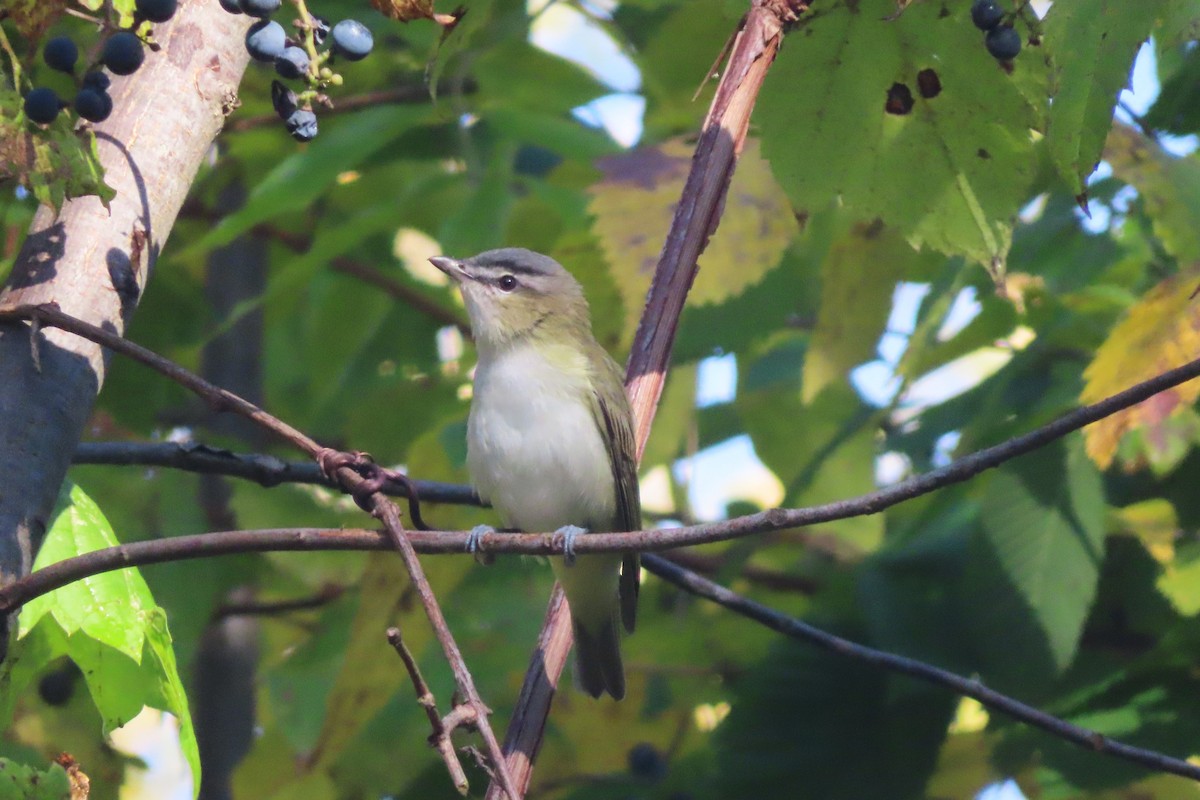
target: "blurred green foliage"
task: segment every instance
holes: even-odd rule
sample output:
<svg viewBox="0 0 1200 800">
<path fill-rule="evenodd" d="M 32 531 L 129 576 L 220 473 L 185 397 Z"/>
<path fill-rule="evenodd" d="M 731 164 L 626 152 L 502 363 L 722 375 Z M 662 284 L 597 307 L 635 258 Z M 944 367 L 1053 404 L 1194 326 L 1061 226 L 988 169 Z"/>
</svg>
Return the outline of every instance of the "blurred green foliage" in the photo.
<svg viewBox="0 0 1200 800">
<path fill-rule="evenodd" d="M 673 370 L 644 463 L 648 517 L 692 519 L 684 457 L 747 437 L 773 478 L 735 488 L 733 509 L 839 500 L 1027 431 L 1080 404 L 1195 356 L 1196 300 L 1156 307 L 1165 287 L 1197 282 L 1200 165 L 1154 139 L 1154 133 L 1195 134 L 1200 2 L 1058 1 L 1040 23 L 1026 9 L 1015 22 L 1026 43 L 1010 70 L 989 57 L 965 3 L 913 2 L 895 20 L 893 0 L 817 1 L 789 33 L 758 101 L 743 180 L 736 184 L 680 325 Z M 266 408 L 326 444 L 365 450 L 422 478 L 465 482 L 463 438 L 473 348 L 455 340 L 461 305 L 423 258 L 512 244 L 556 255 L 585 285 L 599 337 L 616 352 L 629 345 L 711 86 L 691 99 L 746 5 L 728 0 L 628 0 L 607 14 L 588 3 L 558 2 L 635 64 L 646 104 L 640 149 L 630 152 L 572 111 L 613 91 L 599 75 L 529 44 L 534 15 L 517 0 L 466 0 L 467 16 L 446 39 L 432 22 L 394 23 L 349 0 L 316 0 L 318 14 L 363 19 L 377 39 L 372 58 L 344 66 L 341 99 L 437 82 L 437 96 L 321 114 L 318 139 L 297 147 L 270 115 L 270 70 L 251 65 L 240 100 L 163 251 L 128 336 L 196 370 L 230 330 L 259 372 L 247 379 Z M 1096 433 L 1078 434 L 976 479 L 866 518 L 702 548 L 718 579 L 761 601 L 871 644 L 955 669 L 1095 730 L 1181 757 L 1200 755 L 1197 690 L 1200 439 L 1191 393 L 1176 392 Z M 991 781 L 1011 775 L 1031 798 L 1200 798 L 1200 788 L 1065 745 L 931 688 L 792 643 L 648 578 L 637 631 L 625 644 L 630 696 L 619 705 L 593 702 L 565 686 L 556 699 L 532 785 L 539 798 L 969 798 Z M 236 586 L 267 602 L 345 589 L 322 608 L 260 619 L 257 735 L 233 782 L 240 797 L 454 797 L 406 679 L 382 632 L 399 623 L 440 701 L 448 703 L 453 683 L 398 561 L 381 556 L 289 553 L 159 565 L 142 571 L 155 601 L 167 611 L 181 672 L 191 671 L 206 624 Z M 124 542 L 233 527 L 369 525 L 353 505 L 304 487 L 224 482 L 221 499 L 196 475 L 130 467 L 79 467 L 72 472 Z M 537 559 L 507 559 L 487 569 L 445 556 L 425 559 L 432 582 L 499 728 L 508 721 L 543 614 L 552 576 Z M 195 400 L 145 369 L 117 358 L 95 409 L 98 438 L 150 441 L 181 425 L 208 444 L 295 456 L 213 422 Z M 31 694 L 18 699 L 4 752 L 29 762 L 60 749 L 68 710 L 99 746 L 102 728 L 90 703 L 51 709 Z M 1140 42 L 1152 34 L 1163 93 L 1136 130 L 1111 120 Z M 696 365 L 710 355 L 733 355 L 738 373 L 731 397 L 697 408 Z M 33 206 L 4 187 L 0 215 L 6 237 L 0 269 L 10 267 Z M 486 510 L 429 506 L 426 519 L 445 530 L 495 521 Z M 262 271 L 262 289 L 224 299 L 220 266 Z M 907 114 L 886 107 L 897 83 L 914 96 Z M 475 796 L 487 778 L 471 772 Z"/>
</svg>

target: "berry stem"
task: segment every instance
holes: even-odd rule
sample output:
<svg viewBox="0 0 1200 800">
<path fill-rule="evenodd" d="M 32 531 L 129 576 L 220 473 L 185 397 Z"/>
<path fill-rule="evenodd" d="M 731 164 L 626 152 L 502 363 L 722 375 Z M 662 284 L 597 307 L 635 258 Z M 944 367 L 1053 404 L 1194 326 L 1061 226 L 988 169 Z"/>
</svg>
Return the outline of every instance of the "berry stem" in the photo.
<svg viewBox="0 0 1200 800">
<path fill-rule="evenodd" d="M 4 28 L 0 28 L 0 46 L 7 55 L 11 63 L 14 90 L 20 93 L 21 79 L 21 70 L 20 61 L 17 57 L 3 29 Z"/>
<path fill-rule="evenodd" d="M 309 57 L 308 82 L 315 87 L 318 82 L 318 72 L 319 66 L 322 61 L 321 56 L 318 52 L 316 47 L 313 18 L 307 9 L 306 0 L 292 0 L 299 14 L 300 28 L 303 34 L 303 46 Z"/>
<path fill-rule="evenodd" d="M 104 26 L 104 21 L 99 17 L 71 7 L 66 7 L 63 11 L 67 14 L 86 21 L 99 27 Z"/>
</svg>

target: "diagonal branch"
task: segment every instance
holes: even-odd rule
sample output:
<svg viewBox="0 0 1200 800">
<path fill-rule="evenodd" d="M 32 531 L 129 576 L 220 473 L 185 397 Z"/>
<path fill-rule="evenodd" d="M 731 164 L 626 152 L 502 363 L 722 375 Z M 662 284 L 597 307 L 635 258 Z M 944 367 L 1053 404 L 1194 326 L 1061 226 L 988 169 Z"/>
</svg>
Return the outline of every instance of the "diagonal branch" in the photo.
<svg viewBox="0 0 1200 800">
<path fill-rule="evenodd" d="M 353 458 L 338 460 L 329 458 L 333 453 L 300 431 L 235 394 L 211 383 L 142 346 L 122 338 L 116 334 L 63 313 L 54 302 L 41 305 L 0 308 L 0 321 L 28 320 L 33 330 L 30 334 L 36 363 L 40 326 L 50 326 L 74 333 L 149 366 L 200 396 L 216 411 L 231 411 L 250 419 L 314 458 L 335 465 L 329 470 L 342 486 L 382 522 L 394 549 L 399 552 L 466 702 L 474 710 L 479 733 L 495 766 L 497 782 L 512 800 L 521 800 L 487 717 L 490 711 L 480 696 L 417 557 L 400 521 L 398 508 L 380 490 L 383 480 L 365 478 L 356 471 Z"/>
<path fill-rule="evenodd" d="M 171 468 L 202 474 L 209 474 L 248 479 L 267 488 L 284 483 L 312 484 L 335 488 L 339 487 L 313 462 L 284 461 L 272 455 L 257 453 L 239 453 L 195 443 L 157 442 L 83 442 L 76 448 L 72 464 L 132 465 Z M 411 480 L 412 485 L 422 502 L 444 503 L 458 505 L 482 505 L 481 500 L 470 486 L 437 481 Z M 381 491 L 390 496 L 409 497 L 408 485 L 390 480 L 382 485 Z"/>
<path fill-rule="evenodd" d="M 634 413 L 637 454 L 640 461 L 664 384 L 680 313 L 697 271 L 697 259 L 717 225 L 723 200 L 749 125 L 750 114 L 766 74 L 778 50 L 785 28 L 807 4 L 807 0 L 751 0 L 750 8 L 735 35 L 729 61 L 701 129 L 692 164 L 652 282 L 627 365 L 626 386 Z M 539 648 L 534 653 L 506 739 L 505 751 L 523 792 L 529 788 L 533 760 L 540 747 L 550 703 L 566 660 L 566 647 L 552 654 Z M 540 640 L 571 641 L 569 614 L 556 589 Z M 499 800 L 499 790 L 493 782 L 485 798 Z"/>
<path fill-rule="evenodd" d="M 785 635 L 839 655 L 851 658 L 948 689 L 958 694 L 976 699 L 983 705 L 1089 750 L 1117 757 L 1157 771 L 1171 773 L 1200 782 L 1200 766 L 1158 752 L 1129 745 L 1068 722 L 985 686 L 976 679 L 969 679 L 926 663 L 862 645 L 826 632 L 732 591 L 658 556 L 648 555 L 642 559 L 647 570 L 681 589 L 719 604 L 747 618 Z"/>
<path fill-rule="evenodd" d="M 977 679 L 969 679 L 927 663 L 867 647 L 833 635 L 735 593 L 660 556 L 646 555 L 642 560 L 648 570 L 688 592 L 717 603 L 778 632 L 844 656 L 936 685 L 975 699 L 993 709 L 1079 746 L 1157 770 L 1200 780 L 1200 767 L 1155 751 L 1131 746 L 1065 721 L 982 685 Z M 94 552 L 53 564 L 0 590 L 0 611 L 11 612 L 24 602 L 80 578 L 103 571 L 172 560 L 237 553 L 291 550 L 386 550 L 392 547 L 384 534 L 370 531 L 298 529 L 224 532 L 133 543 Z M 426 687 L 417 690 L 418 700 L 436 722 L 431 740 L 437 745 L 448 765 L 456 762 L 442 721 L 434 709 Z M 565 658 L 571 643 L 551 627 L 545 627 L 538 645 L 548 660 Z M 436 544 L 441 534 L 409 532 L 417 548 L 424 552 L 462 552 L 461 548 L 430 550 L 426 545 Z M 553 619 L 563 604 L 562 590 L 556 588 L 547 617 Z M 547 536 L 541 549 L 526 552 L 548 553 L 561 548 Z M 526 714 L 547 714 L 549 709 L 525 704 Z M 549 681 L 544 662 L 537 663 L 539 681 Z M 539 692 L 525 700 L 551 695 Z M 420 678 L 409 669 L 415 685 Z M 523 724 L 521 718 L 514 718 L 513 725 Z M 598 539 L 612 535 L 597 534 Z"/>
</svg>

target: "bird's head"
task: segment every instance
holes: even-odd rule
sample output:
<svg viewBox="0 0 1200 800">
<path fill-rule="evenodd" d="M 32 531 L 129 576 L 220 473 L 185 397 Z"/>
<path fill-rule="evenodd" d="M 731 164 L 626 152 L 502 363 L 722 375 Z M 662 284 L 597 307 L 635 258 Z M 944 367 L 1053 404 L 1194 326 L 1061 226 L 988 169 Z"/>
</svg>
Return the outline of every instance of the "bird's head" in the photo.
<svg viewBox="0 0 1200 800">
<path fill-rule="evenodd" d="M 523 248 L 504 248 L 484 252 L 463 260 L 442 256 L 430 257 L 430 262 L 457 282 L 464 298 L 474 338 L 482 346 L 498 347 L 524 338 L 547 336 L 557 338 L 572 334 L 581 323 L 586 331 L 590 326 L 587 304 L 579 283 L 566 269 L 550 257 Z"/>
</svg>

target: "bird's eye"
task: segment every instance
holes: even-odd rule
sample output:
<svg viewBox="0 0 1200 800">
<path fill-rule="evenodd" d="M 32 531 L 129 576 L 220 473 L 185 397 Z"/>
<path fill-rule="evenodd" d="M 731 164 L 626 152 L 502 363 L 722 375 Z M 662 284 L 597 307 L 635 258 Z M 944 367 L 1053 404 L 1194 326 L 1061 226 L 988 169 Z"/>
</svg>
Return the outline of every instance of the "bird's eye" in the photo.
<svg viewBox="0 0 1200 800">
<path fill-rule="evenodd" d="M 503 275 L 498 282 L 499 287 L 506 292 L 511 292 L 517 287 L 518 281 L 513 275 Z"/>
</svg>

